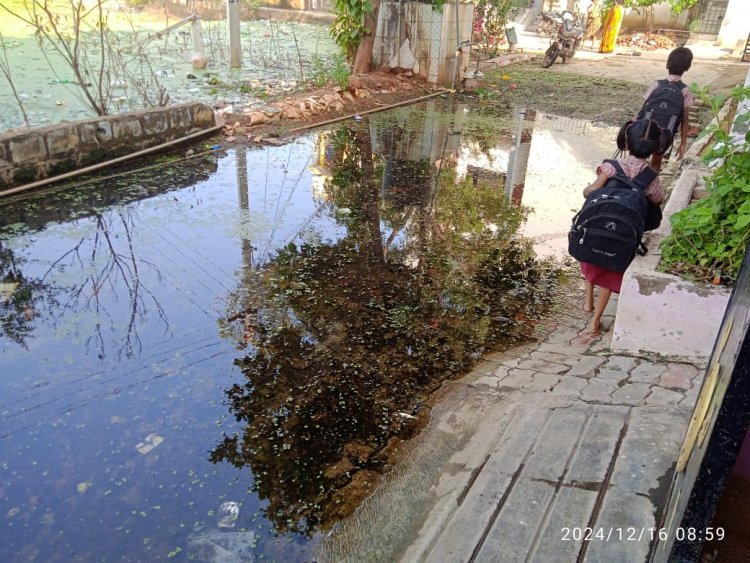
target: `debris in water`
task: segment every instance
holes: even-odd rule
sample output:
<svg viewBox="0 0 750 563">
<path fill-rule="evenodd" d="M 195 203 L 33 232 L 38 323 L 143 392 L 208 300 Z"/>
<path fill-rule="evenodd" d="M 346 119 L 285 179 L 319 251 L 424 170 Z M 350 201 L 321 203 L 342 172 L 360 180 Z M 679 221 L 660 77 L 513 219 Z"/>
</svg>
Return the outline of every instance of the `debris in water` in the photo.
<svg viewBox="0 0 750 563">
<path fill-rule="evenodd" d="M 4 303 L 10 300 L 13 294 L 18 286 L 18 282 L 12 282 L 8 283 L 0 283 L 0 303 Z"/>
<path fill-rule="evenodd" d="M 135 448 L 142 454 L 146 454 L 148 453 L 164 441 L 164 438 L 155 433 L 151 433 L 146 437 L 144 441 L 137 444 Z"/>
<path fill-rule="evenodd" d="M 226 501 L 220 506 L 218 514 L 218 527 L 223 528 L 233 528 L 239 515 L 239 503 L 232 501 Z"/>
</svg>

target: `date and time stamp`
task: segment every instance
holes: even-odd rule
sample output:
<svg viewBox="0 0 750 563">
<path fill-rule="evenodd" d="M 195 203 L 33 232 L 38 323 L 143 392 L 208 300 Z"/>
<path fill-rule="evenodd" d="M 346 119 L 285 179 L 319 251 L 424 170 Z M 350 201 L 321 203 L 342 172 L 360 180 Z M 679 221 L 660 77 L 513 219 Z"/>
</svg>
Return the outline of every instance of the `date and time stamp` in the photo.
<svg viewBox="0 0 750 563">
<path fill-rule="evenodd" d="M 665 541 L 669 538 L 670 532 L 667 528 L 647 527 L 562 527 L 561 531 L 561 541 L 590 542 L 628 541 L 637 542 L 644 541 L 651 542 L 655 540 Z M 698 542 L 721 541 L 725 536 L 725 530 L 721 527 L 694 528 L 690 527 L 677 527 L 672 532 L 674 539 L 678 541 Z"/>
</svg>

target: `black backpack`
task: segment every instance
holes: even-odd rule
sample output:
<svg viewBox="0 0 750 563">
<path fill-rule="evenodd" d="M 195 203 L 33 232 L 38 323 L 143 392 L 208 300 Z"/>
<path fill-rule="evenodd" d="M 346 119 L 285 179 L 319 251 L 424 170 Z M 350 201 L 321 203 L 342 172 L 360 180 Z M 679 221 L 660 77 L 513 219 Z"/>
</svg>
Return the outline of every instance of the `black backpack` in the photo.
<svg viewBox="0 0 750 563">
<path fill-rule="evenodd" d="M 656 171 L 648 165 L 632 180 L 626 176 L 618 161 L 612 160 L 605 160 L 615 167 L 616 175 L 610 178 L 603 187 L 593 191 L 586 199 L 582 208 L 575 216 L 568 236 L 569 242 L 568 250 L 570 255 L 578 261 L 587 262 L 615 272 L 624 272 L 638 252 L 645 253 L 645 247 L 641 241 L 649 216 L 649 203 L 643 190 L 657 177 Z M 656 228 L 652 223 L 649 228 Z M 652 205 L 658 210 L 658 206 Z"/>
<path fill-rule="evenodd" d="M 686 86 L 682 81 L 670 82 L 665 79 L 658 81 L 658 85 L 645 101 L 637 116 L 638 119 L 648 118 L 654 121 L 663 128 L 667 128 L 675 135 L 680 126 L 684 110 L 684 96 L 682 91 Z"/>
</svg>

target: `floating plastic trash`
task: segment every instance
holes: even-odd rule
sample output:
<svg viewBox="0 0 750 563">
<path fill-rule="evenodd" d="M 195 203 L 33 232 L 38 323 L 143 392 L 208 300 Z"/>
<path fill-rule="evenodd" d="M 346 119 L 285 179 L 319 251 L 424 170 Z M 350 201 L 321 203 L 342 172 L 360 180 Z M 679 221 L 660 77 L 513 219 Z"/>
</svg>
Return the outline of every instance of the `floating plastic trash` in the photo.
<svg viewBox="0 0 750 563">
<path fill-rule="evenodd" d="M 239 515 L 239 503 L 232 501 L 226 501 L 220 506 L 218 514 L 218 527 L 223 528 L 232 528 L 234 527 Z"/>
<path fill-rule="evenodd" d="M 223 147 L 219 144 L 214 144 L 216 145 L 209 146 L 210 150 L 218 150 L 222 148 Z"/>
<path fill-rule="evenodd" d="M 10 282 L 6 283 L 0 283 L 0 304 L 10 300 L 16 290 L 18 286 L 18 282 Z"/>
<path fill-rule="evenodd" d="M 138 451 L 142 454 L 146 454 L 148 453 L 164 441 L 164 438 L 157 434 L 153 433 L 147 436 L 144 441 L 139 443 L 135 446 Z"/>
</svg>

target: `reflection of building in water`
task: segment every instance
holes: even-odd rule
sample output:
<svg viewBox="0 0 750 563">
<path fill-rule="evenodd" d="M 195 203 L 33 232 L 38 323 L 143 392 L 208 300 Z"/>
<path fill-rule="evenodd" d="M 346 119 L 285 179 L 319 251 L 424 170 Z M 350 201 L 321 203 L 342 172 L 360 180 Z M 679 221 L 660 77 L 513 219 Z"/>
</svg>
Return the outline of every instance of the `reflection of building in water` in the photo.
<svg viewBox="0 0 750 563">
<path fill-rule="evenodd" d="M 567 235 L 571 219 L 583 202 L 582 190 L 596 178 L 596 169 L 603 159 L 610 158 L 616 148 L 614 142 L 617 128 L 570 118 L 537 113 L 534 123 L 534 132 L 528 157 L 530 163 L 524 184 L 523 204 L 534 209 L 522 227 L 522 233 L 535 241 L 534 249 L 540 255 L 552 255 L 561 257 L 567 255 Z"/>
<path fill-rule="evenodd" d="M 505 183 L 506 176 L 505 172 L 493 170 L 488 168 L 484 168 L 471 164 L 467 164 L 466 173 L 471 177 L 473 187 L 488 188 L 496 187 Z"/>
<path fill-rule="evenodd" d="M 463 134 L 464 126 L 472 118 L 470 107 L 463 103 L 432 100 L 415 107 L 411 106 L 369 116 L 373 157 L 382 159 L 383 168 L 382 185 L 382 197 L 397 209 L 427 203 L 436 183 L 437 174 L 447 167 L 455 170 L 455 182 L 459 183 L 469 177 L 474 187 L 504 189 L 513 202 L 520 203 L 524 187 L 530 147 L 536 113 L 532 110 L 523 110 L 515 113 L 512 135 L 501 132 L 492 137 L 489 148 L 486 139 L 480 140 L 471 135 Z M 318 134 L 311 167 L 313 194 L 316 199 L 327 200 L 326 186 L 331 177 L 331 164 L 334 156 L 329 133 Z"/>
<path fill-rule="evenodd" d="M 314 145 L 313 163 L 308 167 L 311 174 L 312 192 L 313 198 L 326 201 L 330 199 L 326 189 L 326 184 L 332 177 L 330 165 L 334 157 L 334 147 L 327 132 L 322 132 L 317 135 Z"/>
<path fill-rule="evenodd" d="M 521 204 L 524 190 L 534 125 L 536 118 L 536 111 L 532 109 L 528 109 L 515 112 L 514 148 L 509 160 L 505 189 L 512 202 L 517 205 Z"/>
<path fill-rule="evenodd" d="M 454 133 L 454 124 L 450 121 L 456 121 L 463 114 L 463 106 L 450 105 L 448 112 L 444 111 L 445 102 L 431 100 L 423 105 L 423 111 L 417 111 L 412 107 L 405 107 L 383 114 L 377 114 L 370 117 L 373 154 L 382 156 L 384 163 L 382 190 L 384 199 L 390 202 L 398 209 L 411 205 L 423 205 L 429 201 L 429 195 L 434 184 L 438 165 L 449 155 L 456 154 L 461 139 Z M 447 115 L 452 115 L 453 119 L 446 119 Z"/>
</svg>

